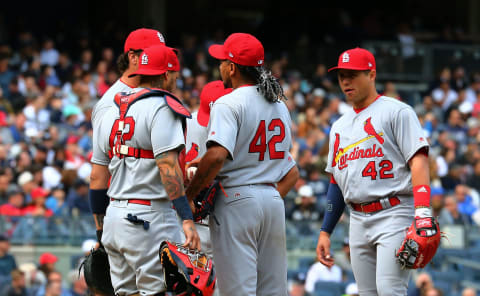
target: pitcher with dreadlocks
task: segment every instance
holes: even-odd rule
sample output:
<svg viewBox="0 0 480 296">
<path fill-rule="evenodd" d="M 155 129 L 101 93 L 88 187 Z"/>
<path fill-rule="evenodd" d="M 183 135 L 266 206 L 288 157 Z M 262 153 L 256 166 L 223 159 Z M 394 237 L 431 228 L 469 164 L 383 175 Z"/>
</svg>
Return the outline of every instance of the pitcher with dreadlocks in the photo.
<svg viewBox="0 0 480 296">
<path fill-rule="evenodd" d="M 287 272 L 284 204 L 281 196 L 293 186 L 298 177 L 298 172 L 289 150 L 291 144 L 290 117 L 284 102 L 283 90 L 274 77 L 264 67 L 264 50 L 262 44 L 252 34 L 236 33 L 229 36 L 223 45 L 212 45 L 208 52 L 215 58 L 220 60 L 220 73 L 225 86 L 233 88 L 232 92 L 216 100 L 212 107 L 208 128 L 207 151 L 200 162 L 196 173 L 186 190 L 187 197 L 191 200 L 204 187 L 216 177 L 221 179 L 224 188 L 223 192 L 218 192 L 214 212 L 214 219 L 209 220 L 214 261 L 216 265 L 218 287 L 221 295 L 237 296 L 254 295 L 287 295 Z"/>
</svg>

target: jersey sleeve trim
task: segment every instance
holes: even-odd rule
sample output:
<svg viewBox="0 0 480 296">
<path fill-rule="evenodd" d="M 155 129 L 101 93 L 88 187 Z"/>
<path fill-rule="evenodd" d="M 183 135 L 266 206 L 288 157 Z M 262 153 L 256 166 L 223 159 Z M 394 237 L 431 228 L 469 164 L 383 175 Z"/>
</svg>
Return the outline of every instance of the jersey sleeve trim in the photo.
<svg viewBox="0 0 480 296">
<path fill-rule="evenodd" d="M 178 143 L 169 146 L 163 147 L 154 151 L 154 157 L 156 157 L 158 155 L 166 152 L 175 150 L 178 151 L 182 150 L 185 146 L 185 144 L 183 143 Z"/>
<path fill-rule="evenodd" d="M 234 159 L 233 155 L 233 151 L 231 151 L 228 149 L 226 144 L 220 139 L 213 137 L 212 139 L 208 139 L 206 144 L 207 148 L 207 149 L 215 143 L 221 146 L 225 149 L 226 149 L 229 155 L 228 156 L 229 159 L 233 161 Z"/>
<path fill-rule="evenodd" d="M 93 155 L 90 162 L 94 164 L 105 166 L 108 166 L 110 162 L 110 161 L 103 160 L 96 158 L 94 158 Z"/>
</svg>

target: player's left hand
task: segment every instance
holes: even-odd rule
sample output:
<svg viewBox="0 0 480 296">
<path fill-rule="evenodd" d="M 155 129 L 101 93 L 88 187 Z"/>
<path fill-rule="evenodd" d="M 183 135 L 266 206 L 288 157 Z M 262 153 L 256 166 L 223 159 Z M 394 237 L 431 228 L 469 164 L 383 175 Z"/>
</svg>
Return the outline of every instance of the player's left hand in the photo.
<svg viewBox="0 0 480 296">
<path fill-rule="evenodd" d="M 328 267 L 332 267 L 334 265 L 334 261 L 333 257 L 330 252 L 330 246 L 331 244 L 329 235 L 327 232 L 321 231 L 319 237 L 316 250 L 317 255 L 317 259 L 324 265 Z"/>
<path fill-rule="evenodd" d="M 412 224 L 408 230 L 405 238 L 397 253 L 396 252 L 397 261 L 401 266 L 403 268 L 412 269 L 423 268 L 429 263 L 434 256 L 439 246 L 441 237 L 439 225 L 435 218 L 431 216 L 425 216 L 416 212 L 416 216 Z"/>
<path fill-rule="evenodd" d="M 184 220 L 182 226 L 185 234 L 186 240 L 184 244 L 182 246 L 187 248 L 201 250 L 201 246 L 200 239 L 195 227 L 193 220 Z"/>
</svg>

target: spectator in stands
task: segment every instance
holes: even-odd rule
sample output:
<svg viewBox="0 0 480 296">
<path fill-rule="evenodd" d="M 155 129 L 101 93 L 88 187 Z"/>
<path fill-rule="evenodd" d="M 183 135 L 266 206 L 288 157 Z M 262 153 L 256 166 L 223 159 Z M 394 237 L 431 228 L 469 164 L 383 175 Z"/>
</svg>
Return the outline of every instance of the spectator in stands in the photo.
<svg viewBox="0 0 480 296">
<path fill-rule="evenodd" d="M 462 292 L 461 296 L 476 296 L 477 294 L 475 289 L 467 287 L 468 288 L 465 288 Z"/>
<path fill-rule="evenodd" d="M 473 174 L 470 175 L 467 179 L 466 185 L 474 189 L 478 192 L 480 192 L 480 160 L 476 160 L 476 161 L 473 166 Z"/>
<path fill-rule="evenodd" d="M 85 160 L 83 156 L 82 157 L 82 152 L 79 146 L 78 145 L 79 137 L 74 135 L 72 135 L 67 138 L 66 144 L 65 155 L 66 159 L 64 166 L 65 169 L 72 169 L 76 170 L 81 167 Z"/>
<path fill-rule="evenodd" d="M 42 65 L 56 66 L 58 62 L 59 58 L 59 53 L 55 48 L 54 42 L 52 38 L 48 38 L 44 41 L 42 49 L 40 52 L 40 61 Z"/>
<path fill-rule="evenodd" d="M 454 224 L 453 223 L 453 219 L 451 215 L 445 207 L 444 195 L 444 191 L 443 188 L 439 187 L 431 187 L 431 205 L 433 213 L 440 225 Z"/>
<path fill-rule="evenodd" d="M 70 211 L 69 207 L 65 201 L 65 192 L 62 188 L 58 187 L 54 188 L 53 187 L 51 194 L 48 198 L 45 203 L 46 207 L 52 211 L 55 216 L 61 216 L 66 217 L 69 215 Z"/>
<path fill-rule="evenodd" d="M 473 74 L 472 72 L 470 84 L 467 88 L 466 91 L 466 101 L 471 102 L 469 103 L 475 104 L 477 101 L 477 96 L 479 92 L 480 94 L 480 72 L 474 72 Z"/>
<path fill-rule="evenodd" d="M 320 214 L 317 209 L 316 204 L 316 198 L 313 191 L 312 187 L 308 185 L 304 185 L 299 188 L 298 195 L 296 199 L 296 204 L 289 218 L 295 221 L 317 221 L 321 218 Z"/>
<path fill-rule="evenodd" d="M 38 294 L 35 296 L 68 296 L 68 294 L 66 294 L 62 293 L 62 290 L 61 283 L 53 281 L 54 282 L 47 282 L 47 283 L 44 294 Z"/>
<path fill-rule="evenodd" d="M 300 122 L 298 126 L 297 137 L 300 138 L 306 138 L 309 132 L 310 132 L 314 131 L 318 129 L 317 124 L 317 112 L 314 107 L 310 107 L 306 109 L 305 114 L 304 120 Z"/>
<path fill-rule="evenodd" d="M 39 265 L 38 270 L 41 271 L 45 279 L 44 282 L 46 282 L 49 277 L 50 273 L 51 273 L 55 270 L 55 266 L 58 260 L 58 257 L 51 253 L 47 252 L 40 254 L 39 261 Z"/>
<path fill-rule="evenodd" d="M 398 99 L 398 100 L 402 100 L 402 99 L 399 93 L 397 92 L 396 87 L 393 81 L 386 81 L 384 85 L 384 89 L 382 95 Z"/>
<path fill-rule="evenodd" d="M 6 96 L 7 100 L 8 99 L 12 106 L 14 114 L 16 114 L 20 112 L 26 105 L 26 99 L 24 95 L 20 92 L 19 87 L 19 79 L 16 77 L 10 81 L 9 86 L 9 96 Z"/>
<path fill-rule="evenodd" d="M 423 97 L 422 104 L 416 105 L 415 108 L 414 108 L 417 114 L 425 114 L 425 115 L 429 113 L 433 114 L 432 119 L 434 119 L 439 122 L 443 122 L 443 118 L 444 114 L 442 108 L 436 105 L 434 100 L 433 100 L 432 96 L 428 95 L 427 95 Z"/>
<path fill-rule="evenodd" d="M 32 203 L 26 207 L 23 211 L 24 215 L 28 215 L 36 217 L 51 217 L 53 214 L 53 212 L 45 206 L 46 197 L 48 196 L 48 192 L 46 191 L 41 187 L 36 187 L 36 188 L 32 190 L 31 195 L 32 199 Z"/>
<path fill-rule="evenodd" d="M 74 186 L 71 190 L 67 198 L 69 203 L 70 211 L 76 210 L 81 215 L 87 215 L 91 213 L 90 210 L 88 195 L 89 188 L 87 183 L 81 179 L 76 178 Z"/>
<path fill-rule="evenodd" d="M 428 289 L 427 289 L 424 294 L 424 296 L 442 296 L 444 295 L 441 289 L 433 287 Z"/>
<path fill-rule="evenodd" d="M 458 109 L 452 109 L 448 115 L 448 120 L 446 126 L 445 124 L 445 129 L 456 143 L 463 145 L 467 143 L 468 138 L 467 140 L 466 133 L 467 135 L 467 130 L 463 121 L 462 115 Z"/>
<path fill-rule="evenodd" d="M 335 255 L 335 263 L 345 272 L 352 272 L 352 269 L 350 255 L 350 250 L 349 241 L 348 237 L 345 237 L 342 244 L 342 248 L 340 252 L 336 252 Z"/>
<path fill-rule="evenodd" d="M 455 187 L 455 197 L 457 201 L 458 205 L 458 208 L 459 212 L 468 216 L 471 217 L 472 214 L 477 211 L 478 207 L 477 205 L 479 200 L 475 201 L 474 201 L 470 193 L 470 189 L 466 186 L 464 184 L 460 184 Z"/>
<path fill-rule="evenodd" d="M 450 81 L 449 79 L 445 77 L 441 77 L 440 80 L 440 85 L 432 91 L 431 95 L 434 100 L 435 104 L 440 107 L 445 111 L 449 108 L 451 104 L 457 100 L 458 96 L 457 92 L 455 90 L 451 89 Z"/>
<path fill-rule="evenodd" d="M 11 280 L 10 275 L 11 277 L 11 272 L 17 268 L 16 260 L 15 259 L 12 255 L 8 253 L 10 248 L 10 243 L 7 237 L 3 235 L 0 235 L 0 287 L 7 282 Z"/>
<path fill-rule="evenodd" d="M 69 273 L 71 286 L 68 290 L 68 292 L 69 296 L 83 296 L 87 295 L 88 288 L 84 277 L 82 272 L 80 275 L 79 275 L 77 270 L 73 270 Z"/>
<path fill-rule="evenodd" d="M 23 192 L 17 189 L 13 189 L 8 192 L 8 202 L 0 206 L 0 215 L 9 216 L 16 216 L 18 217 L 23 215 L 23 211 L 24 199 Z"/>
<path fill-rule="evenodd" d="M 8 53 L 0 53 L 0 86 L 3 90 L 4 95 L 8 97 L 9 95 L 9 91 L 8 87 L 11 80 L 15 78 L 15 73 L 9 69 L 9 63 L 10 57 L 9 59 Z"/>
<path fill-rule="evenodd" d="M 33 174 L 28 171 L 25 171 L 18 176 L 18 180 L 17 181 L 18 185 L 23 192 L 27 196 L 24 201 L 30 201 L 31 199 L 30 192 L 31 194 L 32 190 L 37 186 L 33 180 Z"/>
<path fill-rule="evenodd" d="M 297 273 L 289 285 L 289 296 L 305 296 L 305 273 L 301 272 Z"/>
<path fill-rule="evenodd" d="M 330 268 L 317 261 L 308 270 L 305 282 L 305 291 L 309 293 L 314 293 L 315 283 L 318 281 L 328 281 L 332 282 L 341 283 L 342 281 L 342 271 L 338 265 L 334 265 Z"/>
<path fill-rule="evenodd" d="M 0 295 L 5 296 L 32 296 L 32 295 L 28 289 L 27 291 L 25 279 L 25 274 L 24 272 L 17 269 L 15 269 L 11 271 L 11 282 L 2 290 L 4 291 L 0 291 Z"/>
<path fill-rule="evenodd" d="M 5 170 L 1 169 L 0 172 L 0 204 L 4 203 L 7 201 L 8 197 L 8 192 L 10 184 L 10 177 Z"/>
<path fill-rule="evenodd" d="M 64 282 L 63 284 L 62 274 L 56 270 L 52 270 L 47 276 L 47 280 L 45 285 L 40 287 L 36 292 L 35 296 L 45 296 L 51 294 L 49 295 L 64 296 L 71 296 L 69 289 L 65 287 Z M 53 284 L 55 285 L 53 289 L 49 291 L 49 287 Z"/>
<path fill-rule="evenodd" d="M 424 272 L 421 272 L 417 277 L 415 281 L 415 286 L 411 291 L 411 295 L 409 292 L 408 296 L 424 296 L 427 290 L 428 290 L 434 287 L 433 282 L 431 277 L 428 273 Z M 410 288 L 409 291 L 410 293 Z"/>
<path fill-rule="evenodd" d="M 468 216 L 464 214 L 459 212 L 458 205 L 456 198 L 452 195 L 449 195 L 445 197 L 445 208 L 449 213 L 452 219 L 453 223 L 453 224 L 460 225 L 469 225 L 471 224 L 471 220 Z"/>
</svg>

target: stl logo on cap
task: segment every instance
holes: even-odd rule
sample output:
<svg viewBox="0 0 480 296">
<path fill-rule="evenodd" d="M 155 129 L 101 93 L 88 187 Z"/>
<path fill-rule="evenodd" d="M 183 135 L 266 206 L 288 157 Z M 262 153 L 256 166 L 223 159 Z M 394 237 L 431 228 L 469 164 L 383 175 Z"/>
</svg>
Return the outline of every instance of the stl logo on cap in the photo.
<svg viewBox="0 0 480 296">
<path fill-rule="evenodd" d="M 345 52 L 342 57 L 342 62 L 344 63 L 348 63 L 350 61 L 350 57 L 348 53 L 346 52 Z"/>
<path fill-rule="evenodd" d="M 160 41 L 160 42 L 165 43 L 165 40 L 163 36 L 160 32 L 157 32 L 157 35 Z"/>
<path fill-rule="evenodd" d="M 263 63 L 263 60 L 259 60 L 258 63 L 260 65 L 264 64 Z"/>
<path fill-rule="evenodd" d="M 148 56 L 145 52 L 142 56 L 141 64 L 143 65 L 147 65 L 148 63 Z"/>
</svg>

